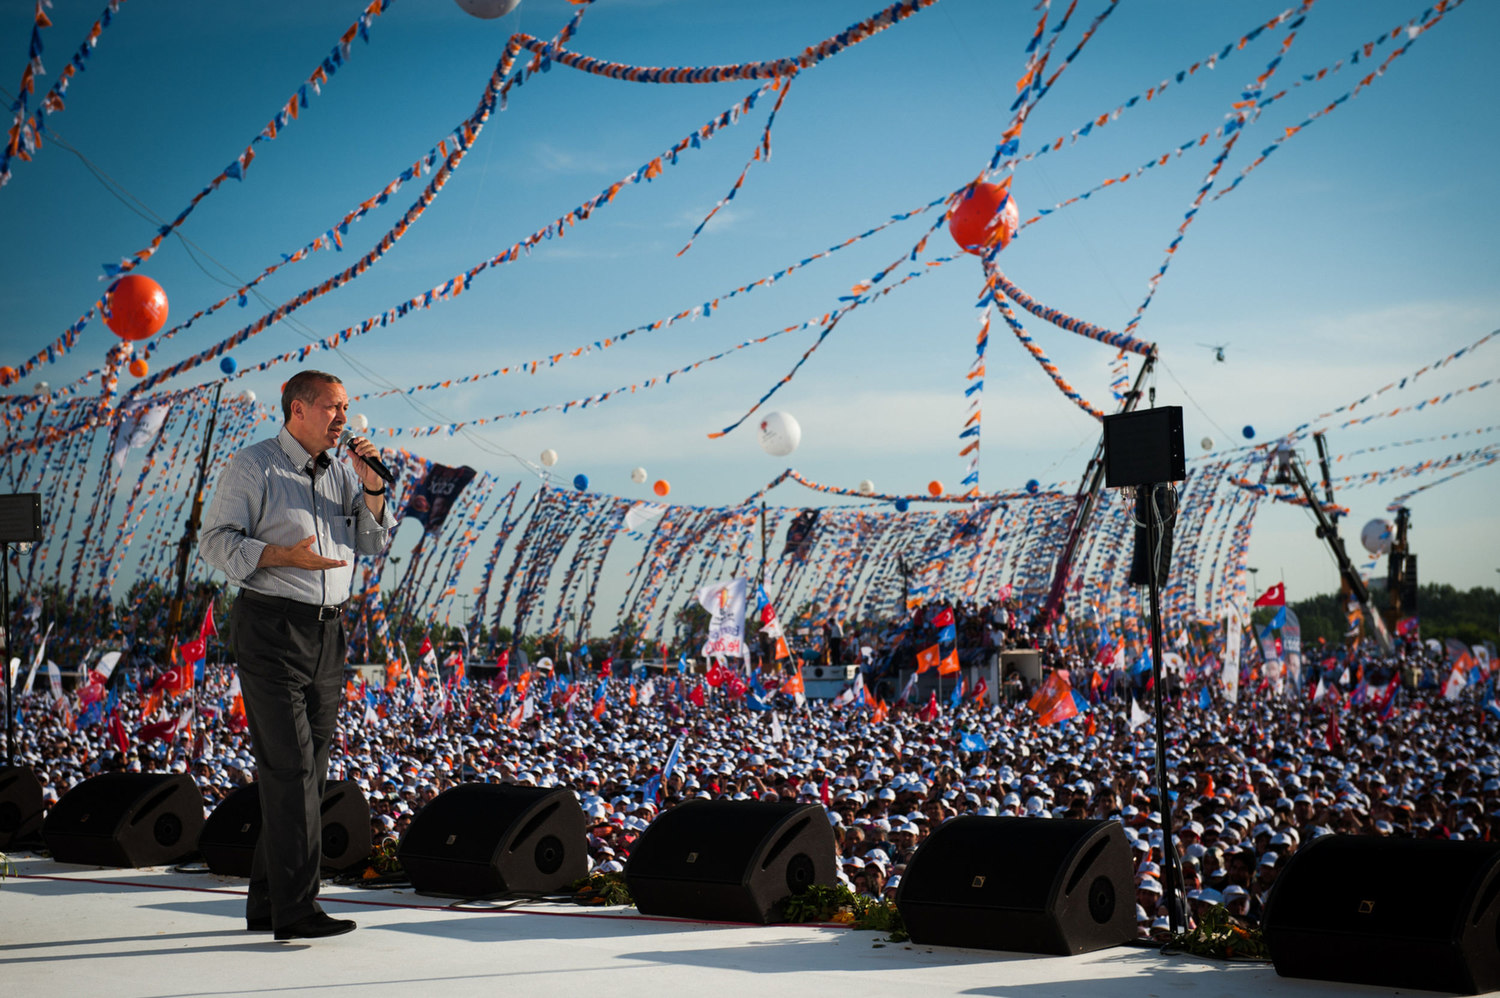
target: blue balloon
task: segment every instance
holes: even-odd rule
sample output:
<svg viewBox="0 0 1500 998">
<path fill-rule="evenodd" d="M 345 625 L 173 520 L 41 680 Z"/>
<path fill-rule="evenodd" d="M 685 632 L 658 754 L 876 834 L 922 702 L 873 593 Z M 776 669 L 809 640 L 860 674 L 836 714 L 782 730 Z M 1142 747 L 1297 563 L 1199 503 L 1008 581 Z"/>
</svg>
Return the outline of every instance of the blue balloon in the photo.
<svg viewBox="0 0 1500 998">
<path fill-rule="evenodd" d="M 581 473 L 576 475 L 573 480 L 573 484 L 576 490 L 581 491 L 587 490 L 589 485 L 589 478 L 585 475 Z"/>
<path fill-rule="evenodd" d="M 897 498 L 894 503 L 896 511 L 904 513 L 909 510 L 909 501 L 904 498 Z"/>
<path fill-rule="evenodd" d="M 1039 481 L 1035 479 L 1032 479 L 1027 481 L 1025 488 L 1029 494 L 1036 494 L 1039 490 Z"/>
<path fill-rule="evenodd" d="M 1253 426 L 1247 425 L 1242 428 L 1242 434 L 1245 439 L 1254 439 L 1255 433 Z"/>
<path fill-rule="evenodd" d="M 222 372 L 226 374 L 233 374 L 237 368 L 237 363 L 233 357 L 225 355 L 221 360 L 219 365 Z"/>
</svg>

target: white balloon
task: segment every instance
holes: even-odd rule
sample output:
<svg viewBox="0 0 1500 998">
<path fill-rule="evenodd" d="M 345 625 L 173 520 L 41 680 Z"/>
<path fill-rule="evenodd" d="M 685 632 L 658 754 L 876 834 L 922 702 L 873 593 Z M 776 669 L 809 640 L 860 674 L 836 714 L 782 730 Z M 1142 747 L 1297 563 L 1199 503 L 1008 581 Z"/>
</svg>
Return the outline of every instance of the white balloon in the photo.
<svg viewBox="0 0 1500 998">
<path fill-rule="evenodd" d="M 873 482 L 868 479 L 863 479 L 858 486 L 858 491 L 862 494 L 869 495 L 875 493 L 875 487 Z"/>
<path fill-rule="evenodd" d="M 558 458 L 558 453 L 549 447 L 540 453 L 540 463 L 547 467 L 551 467 L 557 464 Z"/>
<path fill-rule="evenodd" d="M 1201 441 L 1201 448 L 1206 451 L 1211 451 L 1214 446 L 1214 440 L 1210 437 L 1204 437 Z"/>
<path fill-rule="evenodd" d="M 1390 549 L 1392 537 L 1392 525 L 1387 521 L 1380 519 L 1373 519 L 1365 524 L 1361 531 L 1360 537 L 1361 543 L 1372 556 L 1379 556 L 1384 554 Z"/>
<path fill-rule="evenodd" d="M 642 467 L 636 467 L 631 471 L 630 476 L 633 482 L 638 484 L 645 483 L 648 477 L 647 471 Z"/>
<path fill-rule="evenodd" d="M 254 403 L 257 397 L 255 391 L 247 389 L 241 393 L 242 398 L 249 403 Z"/>
<path fill-rule="evenodd" d="M 800 425 L 791 415 L 777 411 L 773 411 L 765 415 L 759 422 L 758 436 L 760 445 L 765 452 L 771 455 L 780 457 L 790 455 L 800 443 L 801 433 Z"/>
<path fill-rule="evenodd" d="M 46 394 L 50 389 L 49 383 L 45 381 L 39 381 L 34 386 L 34 393 L 38 395 Z"/>
<path fill-rule="evenodd" d="M 457 4 L 466 12 L 476 17 L 484 19 L 495 19 L 507 15 L 519 5 L 520 0 L 456 0 Z"/>
<path fill-rule="evenodd" d="M 363 414 L 354 414 L 350 419 L 350 424 L 356 432 L 362 433 L 369 429 L 369 422 L 367 417 Z"/>
</svg>

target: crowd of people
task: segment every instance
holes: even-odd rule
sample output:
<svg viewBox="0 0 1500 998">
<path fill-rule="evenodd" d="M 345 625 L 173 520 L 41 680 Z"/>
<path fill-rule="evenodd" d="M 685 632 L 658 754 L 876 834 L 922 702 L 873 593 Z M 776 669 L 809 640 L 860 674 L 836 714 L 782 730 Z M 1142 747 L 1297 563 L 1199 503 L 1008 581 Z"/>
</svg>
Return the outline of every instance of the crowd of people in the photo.
<svg viewBox="0 0 1500 998">
<path fill-rule="evenodd" d="M 439 685 L 434 675 L 420 692 L 404 678 L 392 693 L 351 679 L 333 753 L 330 778 L 354 780 L 370 802 L 374 844 L 398 840 L 424 805 L 457 783 L 476 780 L 572 788 L 588 818 L 590 864 L 602 872 L 621 871 L 634 843 L 660 811 L 693 797 L 821 803 L 836 835 L 843 881 L 860 894 L 892 896 L 912 855 L 943 821 L 964 814 L 1119 820 L 1133 852 L 1139 932 L 1160 937 L 1167 932 L 1165 830 L 1170 822 L 1190 913 L 1215 904 L 1253 925 L 1288 858 L 1318 836 L 1336 833 L 1399 837 L 1500 840 L 1500 756 L 1491 684 L 1470 684 L 1452 698 L 1419 683 L 1427 663 L 1419 649 L 1396 658 L 1362 657 L 1355 664 L 1369 676 L 1402 674 L 1417 680 L 1382 702 L 1360 696 L 1352 675 L 1334 675 L 1316 703 L 1309 686 L 1227 700 L 1209 677 L 1181 683 L 1166 706 L 1168 800 L 1164 811 L 1153 772 L 1153 725 L 1143 723 L 1132 695 L 1073 675 L 1088 708 L 1065 722 L 1043 725 L 1028 702 L 897 703 L 879 720 L 862 703 L 799 702 L 763 675 L 774 710 L 754 710 L 694 675 L 539 677 L 519 697 L 520 677 Z M 91 775 L 114 770 L 191 772 L 209 808 L 255 776 L 247 733 L 235 722 L 228 666 L 210 666 L 196 694 L 196 721 L 149 740 L 139 738 L 146 687 L 115 690 L 108 715 L 87 719 L 45 690 L 18 696 L 18 761 L 35 768 L 49 804 Z M 681 742 L 675 769 L 663 774 L 668 757 Z"/>
</svg>

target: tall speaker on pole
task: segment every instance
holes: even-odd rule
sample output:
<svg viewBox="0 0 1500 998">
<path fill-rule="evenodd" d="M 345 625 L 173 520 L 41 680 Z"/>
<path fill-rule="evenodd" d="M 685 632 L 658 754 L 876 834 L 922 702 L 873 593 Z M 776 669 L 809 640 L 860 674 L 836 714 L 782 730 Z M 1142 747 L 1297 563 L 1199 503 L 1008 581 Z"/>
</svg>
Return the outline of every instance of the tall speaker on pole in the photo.
<svg viewBox="0 0 1500 998">
<path fill-rule="evenodd" d="M 1135 489 L 1135 521 L 1137 529 L 1137 551 L 1149 595 L 1154 696 L 1156 793 L 1163 820 L 1163 859 L 1170 927 L 1175 934 L 1184 930 L 1183 887 L 1171 822 L 1171 801 L 1166 778 L 1163 658 L 1160 593 L 1167 571 L 1172 526 L 1177 512 L 1175 492 L 1168 483 L 1186 479 L 1181 406 L 1164 406 L 1103 417 L 1106 487 Z M 1140 584 L 1133 567 L 1131 584 Z"/>
</svg>

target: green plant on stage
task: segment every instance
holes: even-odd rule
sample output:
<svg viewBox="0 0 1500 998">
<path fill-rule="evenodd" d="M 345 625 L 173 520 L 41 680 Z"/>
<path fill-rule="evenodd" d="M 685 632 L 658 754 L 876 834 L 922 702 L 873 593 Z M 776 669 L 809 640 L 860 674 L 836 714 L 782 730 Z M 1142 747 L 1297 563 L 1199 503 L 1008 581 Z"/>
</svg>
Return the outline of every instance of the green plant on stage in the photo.
<svg viewBox="0 0 1500 998">
<path fill-rule="evenodd" d="M 393 838 L 386 838 L 372 849 L 369 865 L 363 875 L 363 879 L 373 879 L 404 875 L 404 871 L 398 857 L 398 841 Z"/>
<path fill-rule="evenodd" d="M 1223 905 L 1215 905 L 1198 917 L 1196 929 L 1174 935 L 1164 948 L 1170 950 L 1219 959 L 1234 960 L 1269 960 L 1269 952 L 1262 933 L 1259 929 L 1247 926 L 1231 915 Z"/>
<path fill-rule="evenodd" d="M 800 894 L 789 896 L 779 904 L 779 913 L 784 921 L 793 923 L 812 922 L 830 922 L 849 925 L 854 929 L 878 931 L 888 933 L 888 942 L 900 942 L 909 938 L 899 911 L 890 899 L 856 895 L 845 886 L 814 884 Z"/>
<path fill-rule="evenodd" d="M 579 904 L 594 905 L 633 905 L 634 902 L 623 875 L 619 873 L 595 873 L 573 882 L 570 886 L 574 893 L 574 901 Z"/>
</svg>

